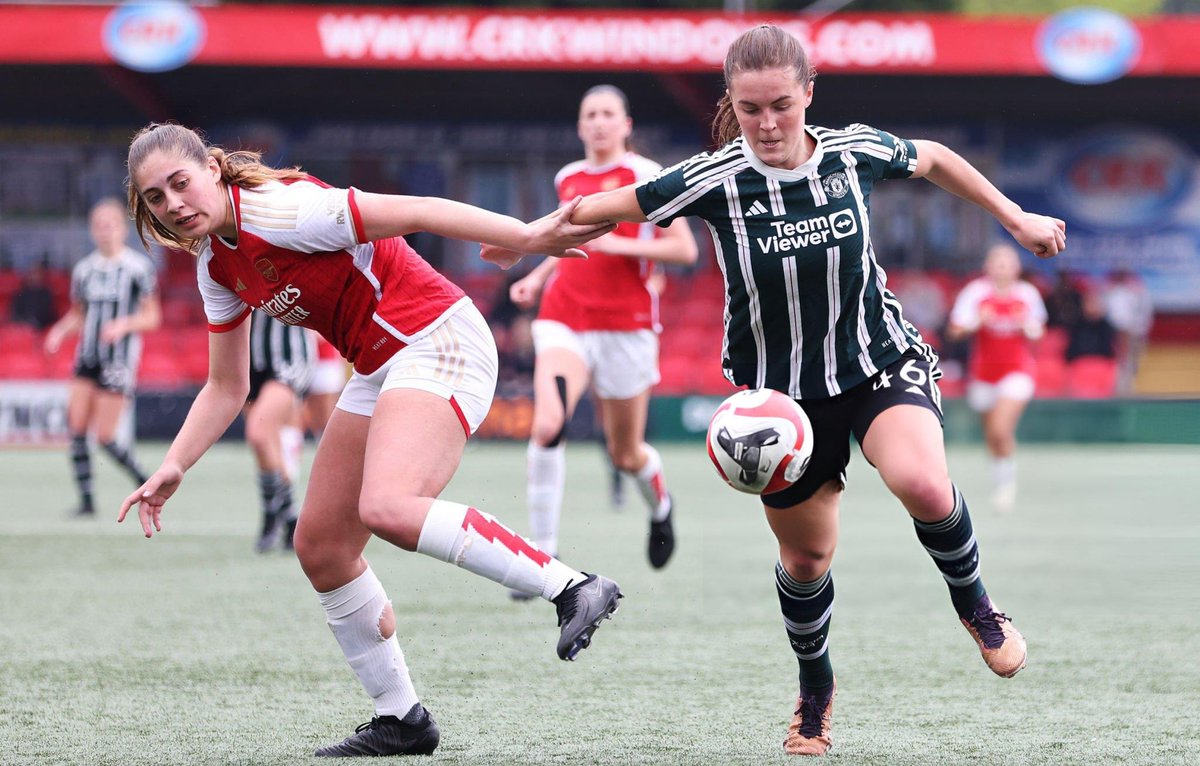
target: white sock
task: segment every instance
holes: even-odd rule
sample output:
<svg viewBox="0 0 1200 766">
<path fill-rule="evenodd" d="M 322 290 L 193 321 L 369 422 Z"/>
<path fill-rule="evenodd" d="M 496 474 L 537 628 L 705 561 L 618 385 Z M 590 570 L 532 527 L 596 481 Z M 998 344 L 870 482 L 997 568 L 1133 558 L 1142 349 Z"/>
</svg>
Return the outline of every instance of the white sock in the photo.
<svg viewBox="0 0 1200 766">
<path fill-rule="evenodd" d="M 558 550 L 558 533 L 565 479 L 565 444 L 547 448 L 530 441 L 527 450 L 527 501 L 531 537 L 534 543 L 541 549 L 552 554 Z"/>
<path fill-rule="evenodd" d="M 647 454 L 647 460 L 644 466 L 634 477 L 639 490 L 647 505 L 653 521 L 663 521 L 670 510 L 670 499 L 665 487 L 665 481 L 663 475 L 663 468 L 660 454 L 650 444 L 643 444 L 643 448 Z"/>
<path fill-rule="evenodd" d="M 448 563 L 452 563 L 510 588 L 541 596 L 549 601 L 557 596 L 570 584 L 585 579 L 583 574 L 570 568 L 518 535 L 488 514 L 467 506 L 436 499 L 431 505 L 419 537 L 417 551 Z"/>
<path fill-rule="evenodd" d="M 280 431 L 280 439 L 285 476 L 294 484 L 299 479 L 304 438 L 302 429 L 291 425 L 284 425 Z"/>
<path fill-rule="evenodd" d="M 1016 465 L 1014 457 L 1004 457 L 1002 458 L 993 458 L 991 462 L 991 471 L 994 489 L 1016 484 Z"/>
<path fill-rule="evenodd" d="M 369 566 L 361 576 L 334 590 L 318 594 L 329 624 L 348 662 L 368 694 L 373 698 L 377 715 L 392 715 L 402 718 L 419 700 L 411 680 L 404 656 L 395 633 L 386 639 L 381 635 L 379 622 L 388 600 L 382 585 Z"/>
</svg>

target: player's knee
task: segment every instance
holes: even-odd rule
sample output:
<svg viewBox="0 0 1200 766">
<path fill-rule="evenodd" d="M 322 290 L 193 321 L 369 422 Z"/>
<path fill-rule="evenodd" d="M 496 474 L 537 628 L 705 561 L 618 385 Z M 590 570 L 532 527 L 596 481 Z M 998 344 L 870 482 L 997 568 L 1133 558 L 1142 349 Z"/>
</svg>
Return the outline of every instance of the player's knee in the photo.
<svg viewBox="0 0 1200 766">
<path fill-rule="evenodd" d="M 619 448 L 609 444 L 608 453 L 613 466 L 622 471 L 629 473 L 636 473 L 642 466 L 640 465 L 641 459 L 640 449 L 634 448 Z"/>
<path fill-rule="evenodd" d="M 561 441 L 564 435 L 565 425 L 563 418 L 542 417 L 535 419 L 531 427 L 531 440 L 540 447 L 545 448 L 557 446 Z"/>
<path fill-rule="evenodd" d="M 887 482 L 892 491 L 902 502 L 912 515 L 925 520 L 940 518 L 949 514 L 953 507 L 953 493 L 948 475 L 940 472 L 912 470 Z"/>
<path fill-rule="evenodd" d="M 364 527 L 373 533 L 406 550 L 416 550 L 424 511 L 428 503 L 421 504 L 415 497 L 399 496 L 382 492 L 369 492 L 363 491 L 359 501 L 359 518 Z"/>
<path fill-rule="evenodd" d="M 819 578 L 827 572 L 831 566 L 833 554 L 833 548 L 824 549 L 816 546 L 802 546 L 804 547 L 785 548 L 780 550 L 780 560 L 786 572 L 794 579 L 799 582 L 810 582 Z"/>
</svg>

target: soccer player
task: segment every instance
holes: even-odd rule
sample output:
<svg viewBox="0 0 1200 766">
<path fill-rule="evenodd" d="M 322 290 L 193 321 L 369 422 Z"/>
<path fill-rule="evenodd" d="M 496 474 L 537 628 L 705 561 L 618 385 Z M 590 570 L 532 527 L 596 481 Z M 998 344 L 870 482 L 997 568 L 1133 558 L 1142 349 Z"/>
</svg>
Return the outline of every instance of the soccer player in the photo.
<svg viewBox="0 0 1200 766">
<path fill-rule="evenodd" d="M 956 153 L 933 141 L 909 141 L 858 123 L 839 130 L 806 125 L 805 113 L 812 100 L 814 74 L 800 41 L 778 27 L 763 24 L 742 34 L 731 44 L 723 67 L 727 90 L 713 121 L 720 149 L 685 161 L 642 183 L 585 198 L 571 215 L 575 223 L 651 220 L 662 227 L 682 216 L 698 216 L 709 225 L 727 287 L 723 368 L 734 385 L 781 390 L 801 403 L 814 427 L 814 453 L 805 474 L 789 489 L 763 497 L 767 518 L 779 544 L 776 582 L 787 634 L 800 665 L 800 695 L 784 745 L 787 753 L 817 755 L 829 750 L 835 683 L 827 647 L 834 592 L 829 570 L 837 539 L 837 517 L 853 433 L 863 453 L 914 520 L 917 536 L 946 580 L 954 608 L 993 672 L 1009 678 L 1026 664 L 1025 640 L 987 595 L 979 575 L 978 550 L 965 500 L 948 476 L 942 436 L 936 355 L 904 317 L 872 252 L 868 201 L 874 184 L 884 179 L 922 177 L 992 213 L 1020 244 L 1041 257 L 1051 257 L 1066 247 L 1063 221 L 1023 211 Z M 489 250 L 487 258 L 502 261 L 506 254 Z"/>
<path fill-rule="evenodd" d="M 90 234 L 96 249 L 76 264 L 72 272 L 70 310 L 49 329 L 43 345 L 47 353 L 56 353 L 69 334 L 80 333 L 75 359 L 74 376 L 69 389 L 67 415 L 73 473 L 81 501 L 74 515 L 91 518 L 95 512 L 88 433 L 92 433 L 99 444 L 139 485 L 147 480 L 134 454 L 133 445 L 118 443 L 117 430 L 134 389 L 141 352 L 140 333 L 156 329 L 162 320 L 154 266 L 148 258 L 127 246 L 128 220 L 125 207 L 119 199 L 109 197 L 92 206 L 89 219 Z"/>
<path fill-rule="evenodd" d="M 536 592 L 556 605 L 560 629 L 557 656 L 571 661 L 590 641 L 599 624 L 616 610 L 621 593 L 615 581 L 569 568 L 479 509 L 438 498 L 460 463 L 467 439 L 488 413 L 496 382 L 498 352 L 485 320 L 462 290 L 431 268 L 401 237 L 422 230 L 532 253 L 580 257 L 576 246 L 613 229 L 606 225 L 573 226 L 568 219 L 575 202 L 531 224 L 446 199 L 375 194 L 329 186 L 295 168 L 277 169 L 262 165 L 259 154 L 208 147 L 195 131 L 175 124 L 152 124 L 135 134 L 128 151 L 129 202 L 139 233 L 197 254 L 197 276 L 210 328 L 210 375 L 160 466 L 120 507 L 119 522 L 134 506 L 146 537 L 160 531 L 163 506 L 179 488 L 187 470 L 206 452 L 237 415 L 248 393 L 250 327 L 245 321 L 253 306 L 285 323 L 319 330 L 355 368 L 319 443 L 295 537 L 295 551 L 350 666 L 374 702 L 376 715 L 344 741 L 318 749 L 316 756 L 430 754 L 439 742 L 438 728 L 418 698 L 396 636 L 396 617 L 383 587 L 362 555 L 372 534 L 400 548 L 451 563 L 506 586 Z"/>
<path fill-rule="evenodd" d="M 686 220 L 679 220 L 658 236 L 650 223 L 623 223 L 614 231 L 587 244 L 588 260 L 546 259 L 527 276 L 511 285 L 510 299 L 522 309 L 541 303 L 532 331 L 535 348 L 534 413 L 528 453 L 527 500 L 532 538 L 544 551 L 556 552 L 565 478 L 565 427 L 589 383 L 594 387 L 607 451 L 615 468 L 633 477 L 649 512 L 648 558 L 654 569 L 665 566 L 674 550 L 673 501 L 666 487 L 660 454 L 644 439 L 651 389 L 659 381 L 657 293 L 648 285 L 654 263 L 693 264 L 698 250 Z M 646 180 L 662 169 L 658 164 L 629 150 L 632 123 L 625 94 L 613 85 L 598 85 L 586 91 L 580 105 L 577 127 L 586 158 L 569 164 L 556 173 L 555 186 L 561 201 Z M 513 591 L 513 598 L 534 596 Z"/>
<path fill-rule="evenodd" d="M 1021 264 L 1017 250 L 1004 242 L 990 247 L 985 258 L 984 275 L 968 283 L 957 297 L 949 319 L 948 339 L 958 340 L 975 335 L 969 366 L 968 403 L 981 417 L 987 447 L 990 454 L 993 483 L 992 501 L 997 510 L 1010 511 L 1015 505 L 1017 488 L 1015 454 L 1018 422 L 1035 389 L 1035 359 L 1030 345 L 1044 334 L 1047 312 L 1038 290 L 1030 283 L 1020 279 Z"/>
<path fill-rule="evenodd" d="M 244 411 L 246 440 L 253 451 L 257 468 L 262 512 L 262 525 L 255 549 L 261 553 L 269 552 L 280 540 L 285 549 L 291 549 L 298 516 L 293 500 L 293 486 L 298 470 L 299 444 L 287 444 L 284 435 L 288 429 L 299 430 L 293 425 L 299 414 L 299 408 L 312 380 L 316 357 L 316 343 L 313 334 L 304 328 L 279 322 L 263 311 L 253 311 L 251 315 L 249 393 Z M 289 466 L 289 449 L 295 449 L 296 466 Z"/>
</svg>

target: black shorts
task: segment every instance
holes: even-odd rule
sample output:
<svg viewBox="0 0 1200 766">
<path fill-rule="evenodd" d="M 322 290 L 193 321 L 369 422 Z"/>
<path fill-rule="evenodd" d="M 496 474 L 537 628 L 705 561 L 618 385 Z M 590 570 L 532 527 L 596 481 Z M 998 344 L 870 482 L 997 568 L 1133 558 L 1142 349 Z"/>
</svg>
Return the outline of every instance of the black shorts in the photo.
<svg viewBox="0 0 1200 766">
<path fill-rule="evenodd" d="M 935 365 L 914 350 L 910 350 L 901 358 L 868 380 L 837 396 L 825 399 L 798 400 L 812 424 L 814 450 L 808 466 L 800 480 L 785 490 L 762 497 L 763 504 L 773 508 L 788 508 L 809 499 L 828 481 L 838 481 L 844 489 L 850 454 L 850 436 L 852 432 L 860 446 L 873 420 L 881 413 L 894 406 L 908 404 L 920 406 L 931 410 L 942 423 L 941 395 L 935 381 L 942 375 Z"/>
<path fill-rule="evenodd" d="M 132 395 L 135 386 L 136 370 L 123 362 L 119 361 L 98 362 L 92 361 L 76 360 L 73 373 L 74 377 L 94 381 L 98 388 L 102 390 L 127 396 Z"/>
<path fill-rule="evenodd" d="M 284 365 L 282 369 L 277 370 L 270 363 L 263 369 L 250 369 L 250 390 L 247 402 L 254 402 L 260 394 L 263 386 L 270 381 L 276 381 L 290 388 L 297 396 L 302 397 L 306 396 L 311 382 L 314 364 L 312 359 Z"/>
</svg>

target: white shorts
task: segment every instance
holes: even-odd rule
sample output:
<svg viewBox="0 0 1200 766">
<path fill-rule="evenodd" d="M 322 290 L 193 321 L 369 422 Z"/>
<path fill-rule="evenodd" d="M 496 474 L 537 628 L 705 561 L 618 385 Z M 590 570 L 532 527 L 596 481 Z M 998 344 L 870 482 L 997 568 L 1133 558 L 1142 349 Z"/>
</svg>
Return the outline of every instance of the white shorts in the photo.
<svg viewBox="0 0 1200 766">
<path fill-rule="evenodd" d="M 341 392 L 346 383 L 346 363 L 340 359 L 327 359 L 318 361 L 315 366 L 308 391 L 308 395 L 317 394 L 335 394 Z"/>
<path fill-rule="evenodd" d="M 629 331 L 575 331 L 564 324 L 553 320 L 534 320 L 531 329 L 536 354 L 551 348 L 563 348 L 579 356 L 585 363 L 591 374 L 593 387 L 599 397 L 606 399 L 630 399 L 642 393 L 660 381 L 658 366 L 659 343 L 657 334 L 648 329 Z"/>
<path fill-rule="evenodd" d="M 369 375 L 362 375 L 356 371 L 347 383 L 337 404 L 338 409 L 370 417 L 381 392 L 399 388 L 415 389 L 430 392 L 448 400 L 458 415 L 468 436 L 476 431 L 490 410 L 497 382 L 498 364 L 496 345 L 486 321 L 473 304 L 465 303 L 428 334 L 397 352 L 377 370 Z"/>
<path fill-rule="evenodd" d="M 1023 372 L 1011 372 L 995 383 L 987 383 L 973 380 L 969 382 L 967 389 L 967 402 L 973 410 L 981 412 L 991 410 L 999 399 L 1005 399 L 1025 402 L 1032 398 L 1035 390 L 1035 382 L 1032 376 Z"/>
</svg>

